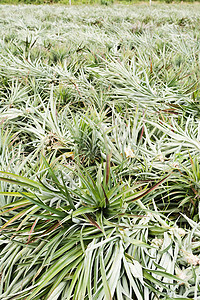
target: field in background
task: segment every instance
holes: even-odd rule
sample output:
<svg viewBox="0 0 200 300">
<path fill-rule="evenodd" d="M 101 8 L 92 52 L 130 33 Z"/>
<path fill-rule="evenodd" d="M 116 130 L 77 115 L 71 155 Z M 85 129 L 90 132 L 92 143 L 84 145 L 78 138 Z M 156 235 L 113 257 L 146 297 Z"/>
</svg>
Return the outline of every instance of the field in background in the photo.
<svg viewBox="0 0 200 300">
<path fill-rule="evenodd" d="M 18 6 L 0 5 L 0 224 L 0 299 L 17 299 L 75 300 L 90 299 L 137 299 L 141 300 L 172 299 L 199 299 L 200 265 L 200 208 L 199 204 L 200 176 L 199 156 L 200 152 L 200 97 L 199 86 L 200 64 L 200 4 L 166 4 L 116 5 L 111 7 L 89 6 L 66 7 L 62 6 Z"/>
<path fill-rule="evenodd" d="M 135 4 L 149 3 L 151 1 L 147 0 L 142 0 L 144 1 L 138 0 L 1 0 L 0 4 L 34 4 L 36 5 L 41 4 L 62 5 L 84 5 L 82 4 L 89 5 L 99 5 L 111 6 L 114 4 L 126 4 L 130 5 Z M 194 4 L 195 3 L 199 3 L 200 0 L 155 0 L 153 4 L 166 3 L 186 3 L 190 3 Z"/>
</svg>

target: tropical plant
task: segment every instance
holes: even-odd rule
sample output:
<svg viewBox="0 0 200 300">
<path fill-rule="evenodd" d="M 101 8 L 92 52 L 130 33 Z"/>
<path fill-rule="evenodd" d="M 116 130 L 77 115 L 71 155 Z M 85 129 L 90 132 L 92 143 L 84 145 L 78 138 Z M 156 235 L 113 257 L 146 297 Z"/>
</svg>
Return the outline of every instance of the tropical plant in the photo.
<svg viewBox="0 0 200 300">
<path fill-rule="evenodd" d="M 48 5 L 44 6 L 18 6 L 0 5 L 0 209 L 0 298 L 4 300 L 36 299 L 40 300 L 115 299 L 119 300 L 200 299 L 199 281 L 200 251 L 199 166 L 200 134 L 199 111 L 199 55 L 200 21 L 198 4 L 164 5 L 159 3 L 148 8 L 145 4 L 133 6 L 128 5 L 69 7 Z"/>
</svg>

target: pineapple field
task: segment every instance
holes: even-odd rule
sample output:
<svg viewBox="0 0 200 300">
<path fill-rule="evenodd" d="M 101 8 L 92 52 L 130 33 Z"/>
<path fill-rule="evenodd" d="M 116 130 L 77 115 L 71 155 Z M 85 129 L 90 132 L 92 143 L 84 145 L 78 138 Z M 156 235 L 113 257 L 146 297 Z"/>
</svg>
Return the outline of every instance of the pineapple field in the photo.
<svg viewBox="0 0 200 300">
<path fill-rule="evenodd" d="M 0 300 L 147 300 L 200 299 L 200 81 L 200 3 L 163 4 L 154 2 L 150 7 L 149 3 L 80 6 L 42 5 L 0 5 Z"/>
</svg>

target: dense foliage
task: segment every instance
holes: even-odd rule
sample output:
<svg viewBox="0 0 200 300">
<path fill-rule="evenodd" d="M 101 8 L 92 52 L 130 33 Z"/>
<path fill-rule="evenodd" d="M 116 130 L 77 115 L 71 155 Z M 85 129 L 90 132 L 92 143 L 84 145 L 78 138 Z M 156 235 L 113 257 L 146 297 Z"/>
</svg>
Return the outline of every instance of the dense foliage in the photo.
<svg viewBox="0 0 200 300">
<path fill-rule="evenodd" d="M 22 299 L 74 300 L 91 299 L 143 300 L 170 299 L 200 299 L 200 210 L 199 201 L 200 179 L 200 104 L 199 80 L 200 68 L 200 5 L 160 5 L 149 7 L 144 4 L 135 6 L 91 7 L 27 6 L 0 6 L 0 174 L 0 276 L 0 296 L 1 300 Z"/>
<path fill-rule="evenodd" d="M 78 5 L 87 4 L 91 5 L 95 4 L 99 4 L 107 6 L 109 6 L 115 3 L 116 4 L 134 4 L 142 2 L 144 3 L 145 2 L 149 3 L 151 1 L 147 0 L 100 0 L 1 0 L 0 3 L 3 4 L 36 4 L 34 5 L 43 4 L 58 4 L 71 5 Z M 173 3 L 193 2 L 200 2 L 200 0 L 152 0 L 156 3 L 160 2 Z"/>
</svg>

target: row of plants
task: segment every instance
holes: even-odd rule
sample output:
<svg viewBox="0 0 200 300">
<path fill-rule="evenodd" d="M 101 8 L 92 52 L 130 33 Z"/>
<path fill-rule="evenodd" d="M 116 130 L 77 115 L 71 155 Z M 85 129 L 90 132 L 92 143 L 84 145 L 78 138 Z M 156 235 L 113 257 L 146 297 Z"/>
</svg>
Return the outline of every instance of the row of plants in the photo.
<svg viewBox="0 0 200 300">
<path fill-rule="evenodd" d="M 1 4 L 37 4 L 35 5 L 44 4 L 54 4 L 73 5 L 82 5 L 80 4 L 91 5 L 98 4 L 108 6 L 114 4 L 134 4 L 139 3 L 142 1 L 140 0 L 1 0 Z M 169 3 L 180 3 L 184 2 L 188 3 L 199 2 L 199 0 L 159 0 L 160 3 L 164 2 Z M 147 3 L 150 1 L 146 0 L 141 2 L 145 2 Z M 154 0 L 156 5 L 156 2 L 158 2 L 158 0 Z"/>
<path fill-rule="evenodd" d="M 200 142 L 199 74 L 200 68 L 199 46 L 200 34 L 199 5 L 158 5 L 150 8 L 145 4 L 131 7 L 124 5 L 111 7 L 17 6 L 0 6 L 0 162 L 0 296 L 2 300 L 21 299 L 50 300 L 115 299 L 120 300 L 193 299 L 198 300 L 200 296 L 200 213 L 199 204 L 200 172 L 199 160 Z"/>
</svg>

